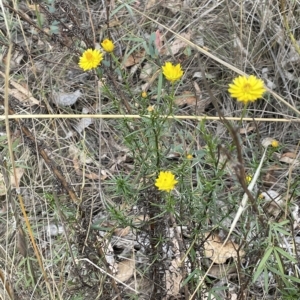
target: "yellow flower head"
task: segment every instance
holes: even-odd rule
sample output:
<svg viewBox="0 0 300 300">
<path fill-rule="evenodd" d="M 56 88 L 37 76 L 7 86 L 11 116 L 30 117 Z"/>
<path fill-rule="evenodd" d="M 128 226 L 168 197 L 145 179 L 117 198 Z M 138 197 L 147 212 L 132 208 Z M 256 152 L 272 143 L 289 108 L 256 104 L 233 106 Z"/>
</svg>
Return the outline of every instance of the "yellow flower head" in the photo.
<svg viewBox="0 0 300 300">
<path fill-rule="evenodd" d="M 175 179 L 175 175 L 171 173 L 173 172 L 167 171 L 161 171 L 159 174 L 158 178 L 156 179 L 155 186 L 160 190 L 169 192 L 174 189 L 174 188 L 178 181 L 176 180 Z"/>
<path fill-rule="evenodd" d="M 147 111 L 149 112 L 153 112 L 155 108 L 154 105 L 150 105 L 152 106 L 148 106 Z"/>
<path fill-rule="evenodd" d="M 172 82 L 172 83 L 180 79 L 183 75 L 183 71 L 180 64 L 174 65 L 170 62 L 166 62 L 164 66 L 162 66 L 162 70 L 164 75 L 168 81 Z"/>
<path fill-rule="evenodd" d="M 278 141 L 274 139 L 273 141 L 272 139 L 271 145 L 273 148 L 277 148 L 279 146 L 279 142 Z"/>
<path fill-rule="evenodd" d="M 186 158 L 189 160 L 193 159 L 193 155 L 189 154 L 187 154 Z"/>
<path fill-rule="evenodd" d="M 232 84 L 229 84 L 229 88 L 228 91 L 232 97 L 237 99 L 237 101 L 242 102 L 246 104 L 249 102 L 253 102 L 262 97 L 266 90 L 264 86 L 264 82 L 260 79 L 254 76 L 255 75 L 250 75 L 249 77 L 243 76 L 239 76 L 234 79 Z"/>
<path fill-rule="evenodd" d="M 90 70 L 95 68 L 100 64 L 103 59 L 103 55 L 99 50 L 95 49 L 87 49 L 82 55 L 80 58 L 79 63 L 80 68 L 81 68 L 85 71 Z"/>
<path fill-rule="evenodd" d="M 101 44 L 102 48 L 107 52 L 109 52 L 107 53 L 113 52 L 114 48 L 115 47 L 113 42 L 112 41 L 108 39 L 104 39 L 102 43 Z"/>
<path fill-rule="evenodd" d="M 141 94 L 142 99 L 143 98 L 146 98 L 147 96 L 147 92 L 145 91 L 144 90 Z"/>
<path fill-rule="evenodd" d="M 253 175 L 247 175 L 245 179 L 247 184 L 251 184 L 249 183 L 251 182 L 253 177 L 251 176 Z"/>
</svg>

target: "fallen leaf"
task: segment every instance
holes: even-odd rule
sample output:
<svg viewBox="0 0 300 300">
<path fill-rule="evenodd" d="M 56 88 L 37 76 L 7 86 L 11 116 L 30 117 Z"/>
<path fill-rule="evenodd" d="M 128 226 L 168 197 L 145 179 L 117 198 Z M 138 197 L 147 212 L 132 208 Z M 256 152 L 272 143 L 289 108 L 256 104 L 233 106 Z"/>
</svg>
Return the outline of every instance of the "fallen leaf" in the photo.
<svg viewBox="0 0 300 300">
<path fill-rule="evenodd" d="M 12 285 L 11 286 L 10 278 L 11 278 L 10 274 L 6 274 L 6 272 L 2 269 L 0 269 L 0 279 L 2 283 L 3 291 L 2 293 L 1 291 L 1 299 L 17 299 L 14 294 L 14 289 Z"/>
<path fill-rule="evenodd" d="M 28 8 L 34 11 L 40 11 L 40 8 L 38 4 L 32 4 L 34 5 L 27 4 Z"/>
<path fill-rule="evenodd" d="M 26 104 L 26 102 L 32 105 L 39 105 L 40 103 L 40 101 L 33 97 L 32 93 L 26 88 L 24 87 L 20 84 L 10 79 L 10 84 L 15 88 L 13 89 L 8 89 L 9 94 L 14 97 L 19 101 L 25 104 Z M 5 79 L 5 74 L 1 72 L 0 71 L 0 75 L 2 75 Z M 0 90 L 3 90 L 2 87 Z"/>
<path fill-rule="evenodd" d="M 7 191 L 7 187 L 6 187 L 4 179 L 3 174 L 0 173 L 0 195 L 5 195 Z M 18 183 L 18 185 L 19 185 L 21 177 L 22 177 L 24 173 L 24 169 L 20 168 L 16 168 L 16 175 Z M 10 182 L 13 189 L 14 188 L 16 187 L 16 183 L 15 178 L 13 173 L 11 172 L 10 178 Z"/>
<path fill-rule="evenodd" d="M 218 235 L 211 235 L 206 241 L 204 245 L 204 252 L 205 256 L 209 258 L 218 264 L 221 264 L 225 263 L 227 259 L 232 258 L 236 259 L 238 255 L 236 250 L 240 247 L 232 241 L 228 241 L 222 248 L 223 243 Z M 243 250 L 239 250 L 239 256 L 241 257 L 245 254 Z M 206 238 L 209 234 L 210 233 L 206 233 Z"/>
<path fill-rule="evenodd" d="M 58 105 L 61 106 L 69 106 L 73 105 L 82 94 L 81 94 L 80 90 L 76 90 L 75 92 L 67 93 L 57 92 L 53 92 L 53 102 Z"/>
<path fill-rule="evenodd" d="M 297 153 L 293 152 L 285 152 L 287 153 L 283 153 L 281 157 L 281 158 L 285 157 L 292 158 L 293 159 L 297 157 Z"/>
<path fill-rule="evenodd" d="M 158 76 L 160 74 L 161 70 L 159 69 L 155 71 L 155 72 L 150 79 L 151 80 L 149 80 L 144 84 L 142 85 L 141 90 L 143 91 L 147 91 L 152 84 Z"/>
<path fill-rule="evenodd" d="M 186 105 L 196 105 L 197 103 L 197 99 L 193 93 L 189 91 L 183 91 L 181 95 L 175 97 L 174 103 L 179 106 Z"/>
<path fill-rule="evenodd" d="M 137 226 L 142 225 L 144 225 L 146 221 L 147 222 L 149 219 L 149 215 L 137 215 L 133 220 L 133 225 Z"/>
<path fill-rule="evenodd" d="M 256 129 L 256 127 L 254 126 L 249 125 L 251 124 L 247 124 L 245 128 L 242 128 L 238 131 L 240 131 L 240 134 L 244 134 L 248 133 L 252 131 L 255 131 Z"/>
<path fill-rule="evenodd" d="M 277 165 L 272 165 L 266 170 L 266 174 L 263 176 L 262 180 L 264 185 L 267 186 L 271 186 L 277 182 L 279 177 L 282 170 L 282 167 L 281 167 Z"/>
<path fill-rule="evenodd" d="M 8 89 L 9 94 L 15 98 L 19 101 L 26 104 L 26 102 L 31 102 L 31 104 L 39 105 L 39 101 L 32 97 L 31 99 L 29 96 L 22 93 L 19 90 L 15 89 Z"/>
<path fill-rule="evenodd" d="M 123 237 L 129 234 L 130 230 L 131 232 L 131 228 L 132 227 L 128 226 L 124 228 L 116 228 L 114 231 L 114 233 L 116 236 Z"/>
<path fill-rule="evenodd" d="M 160 54 L 161 54 L 163 46 L 162 40 L 162 36 L 159 30 L 159 28 L 155 33 L 155 40 L 154 42 L 155 46 Z"/>
<path fill-rule="evenodd" d="M 125 67 L 130 67 L 134 65 L 139 63 L 143 58 L 144 60 L 145 54 L 145 50 L 141 50 L 140 52 L 135 52 L 127 57 L 124 57 L 127 59 L 121 63 Z"/>
<path fill-rule="evenodd" d="M 185 48 L 189 45 L 181 39 L 177 38 L 175 38 L 173 42 L 170 46 L 171 47 L 165 47 L 166 50 L 163 52 L 165 52 L 164 54 L 174 55 L 180 52 L 180 50 Z M 182 33 L 181 36 L 186 39 L 189 40 L 190 40 L 191 37 L 191 33 L 189 32 L 187 33 Z"/>
<path fill-rule="evenodd" d="M 234 273 L 237 271 L 236 267 L 237 266 L 230 263 L 228 264 L 222 264 L 222 266 L 218 265 L 212 265 L 212 266 L 209 271 L 208 275 L 214 277 L 214 278 L 218 278 L 220 279 L 225 277 L 229 275 L 230 274 Z"/>
<path fill-rule="evenodd" d="M 0 195 L 5 195 L 7 191 L 7 190 L 4 180 L 3 174 L 0 174 Z"/>
<path fill-rule="evenodd" d="M 295 200 L 290 196 L 292 195 L 285 195 L 283 196 L 276 191 L 274 190 L 269 190 L 266 192 L 264 192 L 260 194 L 260 198 L 263 198 L 265 202 L 264 210 L 266 211 L 275 218 L 277 218 L 281 212 L 285 210 L 286 208 L 287 203 L 291 203 Z M 278 220 L 283 222 L 283 219 Z"/>
<path fill-rule="evenodd" d="M 288 164 L 292 164 L 293 166 L 297 166 L 299 165 L 299 161 L 296 159 L 291 158 L 287 156 L 283 156 L 278 160 L 281 162 L 287 163 Z"/>
<path fill-rule="evenodd" d="M 152 7 L 157 4 L 158 1 L 156 0 L 149 0 L 145 3 L 147 3 L 146 6 L 146 10 L 150 9 Z"/>
<path fill-rule="evenodd" d="M 173 0 L 169 1 L 162 1 L 161 4 L 162 6 L 167 8 L 174 14 L 175 14 L 180 11 L 182 10 L 183 6 L 182 1 L 180 0 Z"/>
<path fill-rule="evenodd" d="M 19 185 L 21 177 L 22 177 L 24 173 L 24 169 L 22 168 L 17 168 L 15 169 L 16 177 L 15 179 L 15 177 L 13 173 L 11 175 L 11 183 L 12 187 L 16 188 L 14 187 L 18 186 L 16 184 L 16 180 L 17 180 L 18 185 Z"/>
<path fill-rule="evenodd" d="M 83 155 L 84 158 L 84 155 L 76 146 L 72 145 L 69 148 L 69 152 L 72 157 L 72 159 L 75 171 L 77 175 L 83 176 L 89 179 L 96 180 L 94 179 L 99 179 L 103 180 L 107 178 L 107 176 L 106 172 L 101 171 L 101 176 L 95 173 L 89 173 L 85 171 L 84 174 L 81 170 L 81 166 L 80 162 L 82 163 L 86 163 L 86 160 L 85 162 L 83 157 L 82 160 L 79 160 L 79 157 Z"/>
<path fill-rule="evenodd" d="M 195 91 L 196 96 L 200 99 L 202 98 L 202 95 L 201 90 L 197 82 L 195 81 L 193 81 L 193 83 Z"/>
<path fill-rule="evenodd" d="M 151 77 L 152 72 L 153 74 L 153 68 L 152 64 L 148 63 L 146 63 L 143 67 L 140 74 L 139 78 L 144 81 L 149 80 Z"/>
<path fill-rule="evenodd" d="M 135 261 L 133 257 L 131 259 L 127 259 L 122 261 L 118 264 L 118 272 L 116 276 L 117 279 L 123 282 L 124 282 L 131 278 L 131 277 L 134 273 L 135 269 Z"/>
</svg>

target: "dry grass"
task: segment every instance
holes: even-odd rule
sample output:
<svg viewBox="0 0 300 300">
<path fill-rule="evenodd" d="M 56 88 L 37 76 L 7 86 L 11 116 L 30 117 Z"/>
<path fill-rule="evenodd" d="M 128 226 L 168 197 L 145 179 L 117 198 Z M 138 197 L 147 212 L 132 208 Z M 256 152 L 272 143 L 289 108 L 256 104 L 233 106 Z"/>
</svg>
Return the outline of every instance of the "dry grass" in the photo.
<svg viewBox="0 0 300 300">
<path fill-rule="evenodd" d="M 126 4 L 121 1 L 70 1 L 50 0 L 39 3 L 3 1 L 1 8 L 0 37 L 1 72 L 10 76 L 0 76 L 1 87 L 0 96 L 3 117 L 0 121 L 0 143 L 1 187 L 7 187 L 1 194 L 0 298 L 6 299 L 187 299 L 245 299 L 299 299 L 299 282 L 286 278 L 282 274 L 299 278 L 298 258 L 299 232 L 298 219 L 287 204 L 276 217 L 258 196 L 262 192 L 273 190 L 283 197 L 294 198 L 291 206 L 298 207 L 299 78 L 300 50 L 298 43 L 300 5 L 298 1 L 148 1 L 137 1 Z M 153 185 L 155 171 L 151 166 L 156 163 L 147 160 L 152 154 L 151 127 L 144 116 L 149 105 L 158 105 L 157 92 L 168 92 L 168 85 L 158 89 L 160 68 L 166 60 L 180 63 L 185 71 L 181 84 L 176 85 L 176 95 L 191 94 L 189 105 L 176 105 L 173 110 L 175 117 L 165 123 L 161 158 L 164 166 L 171 166 L 179 172 L 181 193 L 177 192 L 174 212 L 162 205 L 162 198 Z M 231 239 L 239 249 L 236 255 L 210 267 L 212 260 L 204 252 L 208 232 L 223 244 L 246 188 L 237 173 L 237 165 L 248 174 L 254 174 L 263 153 L 261 142 L 266 136 L 278 140 L 281 147 L 269 151 L 247 211 L 241 218 Z M 93 72 L 83 72 L 78 66 L 78 58 L 84 49 L 93 47 L 108 36 L 116 43 L 115 56 L 121 62 L 129 64 L 117 73 L 110 58 L 103 67 L 103 81 Z M 251 104 L 246 110 L 228 95 L 227 86 L 237 74 L 255 74 L 264 80 L 269 90 L 264 99 Z M 282 271 L 279 275 L 267 269 L 256 279 L 257 268 L 268 250 L 270 240 L 274 241 L 273 247 L 282 247 L 292 258 L 281 256 L 282 270 L 274 251 L 267 266 Z M 73 93 L 78 90 L 82 93 L 76 102 L 68 106 L 57 105 L 55 99 L 59 93 Z M 174 52 L 155 52 L 155 41 L 159 36 L 166 48 Z M 14 82 L 20 85 L 33 96 L 22 103 L 20 87 L 14 87 Z M 221 121 L 214 100 L 230 124 Z M 78 114 L 90 125 L 78 130 L 80 120 Z M 147 62 L 150 67 L 149 75 L 141 78 Z M 30 116 L 19 119 L 7 116 L 12 113 Z M 149 97 L 143 100 L 139 95 L 146 87 Z M 176 52 L 174 42 L 187 42 Z M 186 153 L 193 153 L 194 159 L 185 163 Z M 94 117 L 90 120 L 88 114 L 104 114 L 104 118 Z M 275 224 L 288 220 L 277 232 Z M 237 154 L 240 150 L 244 161 L 238 161 Z M 291 160 L 282 162 L 284 154 Z M 133 53 L 135 60 L 129 65 Z M 24 174 L 18 180 L 20 170 Z"/>
</svg>

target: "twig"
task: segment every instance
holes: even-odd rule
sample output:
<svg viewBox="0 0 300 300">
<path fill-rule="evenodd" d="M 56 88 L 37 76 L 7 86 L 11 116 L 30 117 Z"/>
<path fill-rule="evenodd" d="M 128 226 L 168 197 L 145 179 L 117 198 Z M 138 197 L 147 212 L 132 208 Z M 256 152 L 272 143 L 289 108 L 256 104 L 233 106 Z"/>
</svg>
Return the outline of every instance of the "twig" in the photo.
<svg viewBox="0 0 300 300">
<path fill-rule="evenodd" d="M 101 268 L 88 259 L 86 258 L 82 258 L 84 259 L 76 259 L 77 263 L 79 261 L 86 261 L 92 265 L 96 268 L 98 269 L 104 274 L 110 277 L 116 281 L 137 294 L 138 294 L 138 291 L 137 291 L 128 285 L 119 280 L 112 275 Z"/>
</svg>

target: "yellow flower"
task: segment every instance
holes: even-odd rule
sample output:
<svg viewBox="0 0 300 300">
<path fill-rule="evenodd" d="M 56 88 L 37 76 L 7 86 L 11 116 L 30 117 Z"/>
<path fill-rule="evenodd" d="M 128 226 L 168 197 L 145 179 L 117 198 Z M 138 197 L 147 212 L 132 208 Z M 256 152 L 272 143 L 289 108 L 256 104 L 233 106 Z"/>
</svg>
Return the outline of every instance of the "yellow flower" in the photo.
<svg viewBox="0 0 300 300">
<path fill-rule="evenodd" d="M 186 158 L 190 160 L 193 159 L 193 155 L 189 154 L 187 154 Z"/>
<path fill-rule="evenodd" d="M 175 179 L 175 175 L 171 173 L 173 172 L 167 171 L 161 171 L 159 174 L 158 178 L 156 179 L 155 186 L 160 190 L 169 192 L 174 189 L 174 188 L 178 181 L 176 180 Z"/>
<path fill-rule="evenodd" d="M 272 139 L 271 145 L 272 147 L 277 148 L 279 146 L 279 142 L 278 141 L 274 139 L 273 141 Z"/>
<path fill-rule="evenodd" d="M 251 184 L 250 183 L 252 180 L 252 175 L 247 175 L 245 179 L 247 184 Z"/>
<path fill-rule="evenodd" d="M 253 102 L 262 97 L 266 90 L 264 86 L 264 82 L 260 79 L 254 76 L 255 75 L 250 75 L 249 77 L 241 76 L 237 77 L 234 79 L 232 84 L 229 84 L 229 88 L 228 91 L 232 97 L 237 99 L 237 101 L 242 102 L 246 104 L 249 102 Z"/>
<path fill-rule="evenodd" d="M 144 90 L 141 94 L 142 99 L 143 98 L 146 98 L 147 96 L 147 92 L 145 91 Z"/>
<path fill-rule="evenodd" d="M 113 42 L 112 41 L 108 39 L 104 39 L 102 43 L 101 44 L 102 48 L 107 52 L 109 52 L 107 53 L 113 52 L 114 48 L 115 47 Z"/>
<path fill-rule="evenodd" d="M 174 82 L 181 79 L 180 78 L 183 76 L 183 71 L 180 64 L 174 65 L 170 62 L 166 62 L 164 66 L 162 66 L 163 73 L 167 80 L 173 83 Z"/>
<path fill-rule="evenodd" d="M 147 111 L 149 112 L 153 112 L 155 108 L 154 105 L 150 105 L 152 106 L 148 106 Z"/>
<path fill-rule="evenodd" d="M 85 71 L 90 70 L 95 68 L 100 64 L 103 59 L 103 55 L 99 50 L 95 49 L 87 49 L 82 55 L 80 58 L 79 63 L 80 68 L 81 68 Z"/>
</svg>

